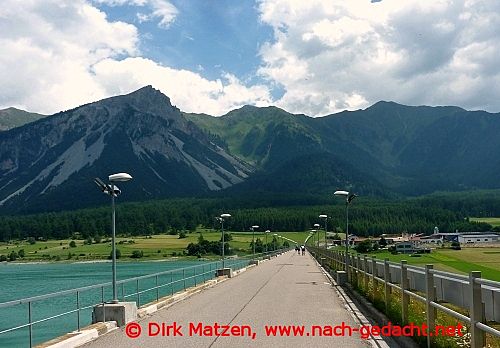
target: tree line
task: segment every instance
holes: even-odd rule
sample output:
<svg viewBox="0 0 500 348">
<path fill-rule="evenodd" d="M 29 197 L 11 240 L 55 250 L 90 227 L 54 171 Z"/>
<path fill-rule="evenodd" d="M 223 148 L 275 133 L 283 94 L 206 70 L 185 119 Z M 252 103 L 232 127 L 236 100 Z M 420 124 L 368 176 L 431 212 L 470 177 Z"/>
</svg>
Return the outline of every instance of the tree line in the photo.
<svg viewBox="0 0 500 348">
<path fill-rule="evenodd" d="M 259 225 L 261 231 L 269 229 L 274 232 L 289 231 L 302 231 L 311 229 L 316 222 L 324 226 L 323 220 L 317 217 L 321 214 L 329 215 L 328 230 L 342 232 L 345 228 L 345 205 L 340 201 L 333 204 L 256 207 L 255 201 L 249 206 L 234 199 L 176 199 L 135 203 L 122 203 L 117 205 L 117 234 L 122 235 L 149 235 L 161 233 L 177 234 L 181 231 L 193 231 L 200 225 L 208 228 L 219 229 L 219 223 L 214 218 L 222 213 L 229 213 L 233 216 L 225 222 L 225 227 L 234 231 L 248 231 L 251 225 Z M 436 225 L 441 232 L 466 231 L 484 231 L 493 229 L 489 224 L 471 222 L 468 218 L 470 211 L 477 212 L 460 204 L 460 209 L 450 209 L 451 201 L 448 196 L 440 200 L 435 197 L 429 201 L 419 199 L 395 201 L 381 201 L 362 199 L 353 202 L 349 209 L 349 232 L 362 236 L 377 236 L 385 234 L 406 232 L 431 234 Z M 111 236 L 111 216 L 109 206 L 79 210 L 14 216 L 0 216 L 0 240 L 25 239 L 30 237 L 38 239 L 63 239 L 78 236 L 84 239 L 96 236 Z"/>
</svg>

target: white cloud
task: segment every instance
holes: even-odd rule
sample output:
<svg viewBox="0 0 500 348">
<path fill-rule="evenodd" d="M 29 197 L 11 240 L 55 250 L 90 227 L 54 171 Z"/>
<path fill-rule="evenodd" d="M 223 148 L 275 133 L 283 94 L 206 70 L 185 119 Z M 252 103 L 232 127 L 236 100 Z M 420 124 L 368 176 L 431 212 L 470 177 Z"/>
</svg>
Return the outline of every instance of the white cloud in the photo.
<svg viewBox="0 0 500 348">
<path fill-rule="evenodd" d="M 177 70 L 140 56 L 139 42 L 147 33 L 140 35 L 134 25 L 109 19 L 95 4 L 142 7 L 143 20 L 156 20 L 166 27 L 175 19 L 177 9 L 166 0 L 32 0 L 28 1 L 4 0 L 0 9 L 0 77 L 0 107 L 15 106 L 35 112 L 52 113 L 151 84 L 169 96 L 175 105 L 187 112 L 203 112 L 219 115 L 244 104 L 264 105 L 275 104 L 291 112 L 322 115 L 345 109 L 355 109 L 365 107 L 379 100 L 392 100 L 406 104 L 457 105 L 473 109 L 500 110 L 500 66 L 496 63 L 500 53 L 500 3 L 483 0 L 441 0 L 431 1 L 409 0 L 384 0 L 373 4 L 366 0 L 332 1 L 310 0 L 263 0 L 259 2 L 260 20 L 274 28 L 274 40 L 260 47 L 261 66 L 258 73 L 269 81 L 269 85 L 280 84 L 285 92 L 277 101 L 273 101 L 268 88 L 264 84 L 250 85 L 233 75 L 226 73 L 212 80 L 203 77 L 203 67 L 199 66 L 195 71 Z"/>
<path fill-rule="evenodd" d="M 61 2 L 56 0 L 19 2 L 12 0 L 5 0 L 0 11 L 0 48 L 0 73 L 2 80 L 0 87 L 0 106 L 16 106 L 39 112 L 47 113 L 54 112 L 102 97 L 106 93 L 95 81 L 88 68 L 107 57 L 117 57 L 123 55 L 133 55 L 137 53 L 137 31 L 135 27 L 122 22 L 109 22 L 105 14 L 81 0 Z"/>
<path fill-rule="evenodd" d="M 494 62 L 500 53 L 500 3 L 483 0 L 441 0 L 431 1 L 409 0 L 383 0 L 374 4 L 364 0 L 336 1 L 310 0 L 261 0 L 259 4 L 260 20 L 274 28 L 274 41 L 261 46 L 262 65 L 259 72 L 263 77 L 282 86 L 286 92 L 275 104 L 292 112 L 301 112 L 313 115 L 323 115 L 341 110 L 365 107 L 379 100 L 394 100 L 400 103 L 441 105 L 450 104 L 493 111 L 500 111 L 500 99 L 496 93 L 500 86 L 500 66 Z"/>
<path fill-rule="evenodd" d="M 264 86 L 254 86 L 248 87 L 242 84 L 240 80 L 231 74 L 225 74 L 221 79 L 213 80 L 208 80 L 193 72 L 185 70 L 178 70 L 163 66 L 149 59 L 136 57 L 138 58 L 129 58 L 119 61 L 111 59 L 102 61 L 93 67 L 96 78 L 103 87 L 112 95 L 127 93 L 145 85 L 150 84 L 171 98 L 172 102 L 183 111 L 221 115 L 246 104 L 251 104 L 259 106 L 268 105 L 272 102 L 268 88 Z"/>
<path fill-rule="evenodd" d="M 247 86 L 234 76 L 227 74 L 216 80 L 209 80 L 194 72 L 169 68 L 151 60 L 139 57 L 139 33 L 135 26 L 122 22 L 110 22 L 105 13 L 83 0 L 52 0 L 19 2 L 15 0 L 5 0 L 0 9 L 0 46 L 0 75 L 2 79 L 0 86 L 0 108 L 15 106 L 30 111 L 50 114 L 86 103 L 122 93 L 127 93 L 143 86 L 151 84 L 169 96 L 174 104 L 186 112 L 204 112 L 220 115 L 245 104 L 267 105 L 272 101 L 266 86 Z M 117 5 L 125 0 L 113 0 Z"/>
</svg>

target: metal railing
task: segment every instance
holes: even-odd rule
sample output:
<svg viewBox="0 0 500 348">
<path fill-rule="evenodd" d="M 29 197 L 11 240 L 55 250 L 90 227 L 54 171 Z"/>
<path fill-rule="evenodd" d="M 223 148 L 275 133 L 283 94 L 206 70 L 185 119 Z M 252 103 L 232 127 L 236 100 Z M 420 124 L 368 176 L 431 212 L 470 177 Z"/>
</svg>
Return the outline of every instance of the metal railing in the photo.
<svg viewBox="0 0 500 348">
<path fill-rule="evenodd" d="M 0 327 L 0 346 L 27 346 L 32 347 L 36 344 L 46 341 L 75 330 L 80 331 L 82 327 L 89 325 L 92 320 L 92 310 L 94 306 L 103 305 L 112 299 L 111 282 L 98 284 L 0 303 L 0 318 L 7 308 L 16 312 L 15 317 L 9 317 L 9 327 Z M 145 304 L 201 284 L 215 277 L 216 270 L 222 267 L 222 261 L 214 261 L 198 265 L 155 273 L 117 281 L 118 296 L 121 301 L 135 301 L 138 308 Z M 234 271 L 248 266 L 250 261 L 276 255 L 280 250 L 276 250 L 251 256 L 238 258 L 226 258 L 225 265 Z M 58 329 L 48 326 L 50 322 L 64 317 L 64 322 L 60 324 Z M 9 341 L 3 341 L 2 338 L 12 333 L 18 333 Z M 41 329 L 40 335 L 34 337 L 35 326 Z M 43 315 L 44 312 L 50 312 L 50 315 Z M 106 321 L 104 312 L 102 321 Z M 24 311 L 25 321 L 21 319 L 23 315 Z"/>
<path fill-rule="evenodd" d="M 346 272 L 348 282 L 359 288 L 369 289 L 369 284 L 373 285 L 370 300 L 375 303 L 375 291 L 381 283 L 383 290 L 384 307 L 387 314 L 392 288 L 398 290 L 401 295 L 400 301 L 401 313 L 400 321 L 403 325 L 410 324 L 408 320 L 410 297 L 425 305 L 425 322 L 431 333 L 436 326 L 437 309 L 454 318 L 469 325 L 470 341 L 470 348 L 485 347 L 485 332 L 500 339 L 500 331 L 487 324 L 486 315 L 485 300 L 492 304 L 488 309 L 492 321 L 499 316 L 500 282 L 493 281 L 481 278 L 481 272 L 473 271 L 467 276 L 433 269 L 433 265 L 429 264 L 424 267 L 408 265 L 404 259 L 401 263 L 390 262 L 387 258 L 381 262 L 374 257 L 369 258 L 365 255 L 353 254 L 337 250 L 330 250 L 309 246 L 309 250 L 324 267 L 337 271 L 342 270 Z M 462 291 L 462 303 L 452 303 L 464 311 L 468 316 L 441 304 L 447 300 L 443 290 L 446 286 L 443 280 L 452 284 L 447 286 L 448 292 L 457 291 Z M 427 346 L 431 348 L 434 337 L 428 336 L 427 337 Z M 437 285 L 440 286 L 441 292 L 438 297 Z M 487 299 L 485 295 L 491 293 L 491 298 Z M 349 266 L 346 270 L 346 259 Z M 448 294 L 448 298 L 454 297 Z"/>
</svg>

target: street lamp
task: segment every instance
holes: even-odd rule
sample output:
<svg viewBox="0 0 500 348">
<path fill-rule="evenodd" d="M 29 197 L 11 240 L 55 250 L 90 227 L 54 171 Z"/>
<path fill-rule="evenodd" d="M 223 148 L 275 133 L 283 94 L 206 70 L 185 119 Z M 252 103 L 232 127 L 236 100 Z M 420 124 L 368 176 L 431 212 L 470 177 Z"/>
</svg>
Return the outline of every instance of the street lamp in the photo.
<svg viewBox="0 0 500 348">
<path fill-rule="evenodd" d="M 269 232 L 270 234 L 270 230 L 266 230 L 265 233 L 266 250 L 266 255 L 268 252 L 268 243 L 267 236 Z"/>
<path fill-rule="evenodd" d="M 322 215 L 319 215 L 319 219 L 320 218 L 324 219 L 325 229 L 325 251 L 327 248 L 327 222 L 328 216 L 324 214 L 320 214 Z"/>
<path fill-rule="evenodd" d="M 131 180 L 132 176 L 127 173 L 116 173 L 108 176 L 109 184 L 105 184 L 100 178 L 95 178 L 94 181 L 103 192 L 111 196 L 112 210 L 112 280 L 113 296 L 112 303 L 118 303 L 116 281 L 116 235 L 115 212 L 115 197 L 118 197 L 122 191 L 113 183 L 118 182 L 123 182 Z"/>
<path fill-rule="evenodd" d="M 224 219 L 232 217 L 230 216 L 232 215 L 225 213 L 221 214 L 220 217 L 216 217 L 216 218 L 221 224 L 222 242 L 222 269 L 226 268 L 225 267 L 225 245 L 224 226 Z"/>
<path fill-rule="evenodd" d="M 319 231 L 320 225 L 317 223 L 312 226 L 316 229 L 314 229 L 315 232 L 318 231 L 317 238 L 317 248 L 319 248 Z"/>
<path fill-rule="evenodd" d="M 313 237 L 314 232 L 312 231 L 310 231 L 308 236 L 307 237 L 304 242 L 304 244 L 305 246 L 312 235 Z"/>
<path fill-rule="evenodd" d="M 253 253 L 254 258 L 255 256 L 255 229 L 258 229 L 259 227 L 258 225 L 254 225 L 251 227 L 252 233 L 252 237 Z"/>
<path fill-rule="evenodd" d="M 353 199 L 357 197 L 357 195 L 353 193 L 349 193 L 348 191 L 336 191 L 335 190 L 334 195 L 340 196 L 344 196 L 346 200 L 346 229 L 345 250 L 346 248 L 345 262 L 346 272 L 348 269 L 348 247 L 349 223 L 349 219 L 348 208 Z"/>
<path fill-rule="evenodd" d="M 317 231 L 316 229 L 312 229 L 310 233 L 312 238 L 312 245 L 314 248 L 314 236 Z"/>
</svg>

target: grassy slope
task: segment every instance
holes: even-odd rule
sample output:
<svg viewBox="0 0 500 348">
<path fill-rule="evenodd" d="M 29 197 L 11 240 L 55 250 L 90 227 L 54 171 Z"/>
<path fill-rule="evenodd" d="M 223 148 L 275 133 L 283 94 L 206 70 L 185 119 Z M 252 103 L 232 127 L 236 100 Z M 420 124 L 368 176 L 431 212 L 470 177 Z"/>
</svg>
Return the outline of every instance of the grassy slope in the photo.
<svg viewBox="0 0 500 348">
<path fill-rule="evenodd" d="M 0 110 L 0 131 L 12 129 L 37 120 L 41 118 L 45 117 L 45 115 L 35 113 L 31 113 L 21 110 L 13 108 L 9 108 Z"/>
<path fill-rule="evenodd" d="M 500 226 L 500 219 L 499 217 L 495 217 L 481 218 L 471 217 L 470 220 L 473 221 L 488 223 L 494 227 L 496 226 Z"/>
<path fill-rule="evenodd" d="M 307 117 L 300 115 L 294 115 L 275 107 L 258 108 L 249 106 L 232 111 L 225 115 L 220 117 L 214 117 L 203 114 L 190 114 L 186 113 L 183 115 L 203 129 L 217 135 L 226 141 L 231 153 L 241 158 L 250 163 L 264 162 L 268 148 L 273 142 L 274 137 L 277 136 L 277 131 L 287 129 L 286 133 L 295 134 L 305 134 L 313 141 L 320 142 L 319 138 L 313 135 L 315 131 L 306 124 L 310 121 Z"/>
</svg>

